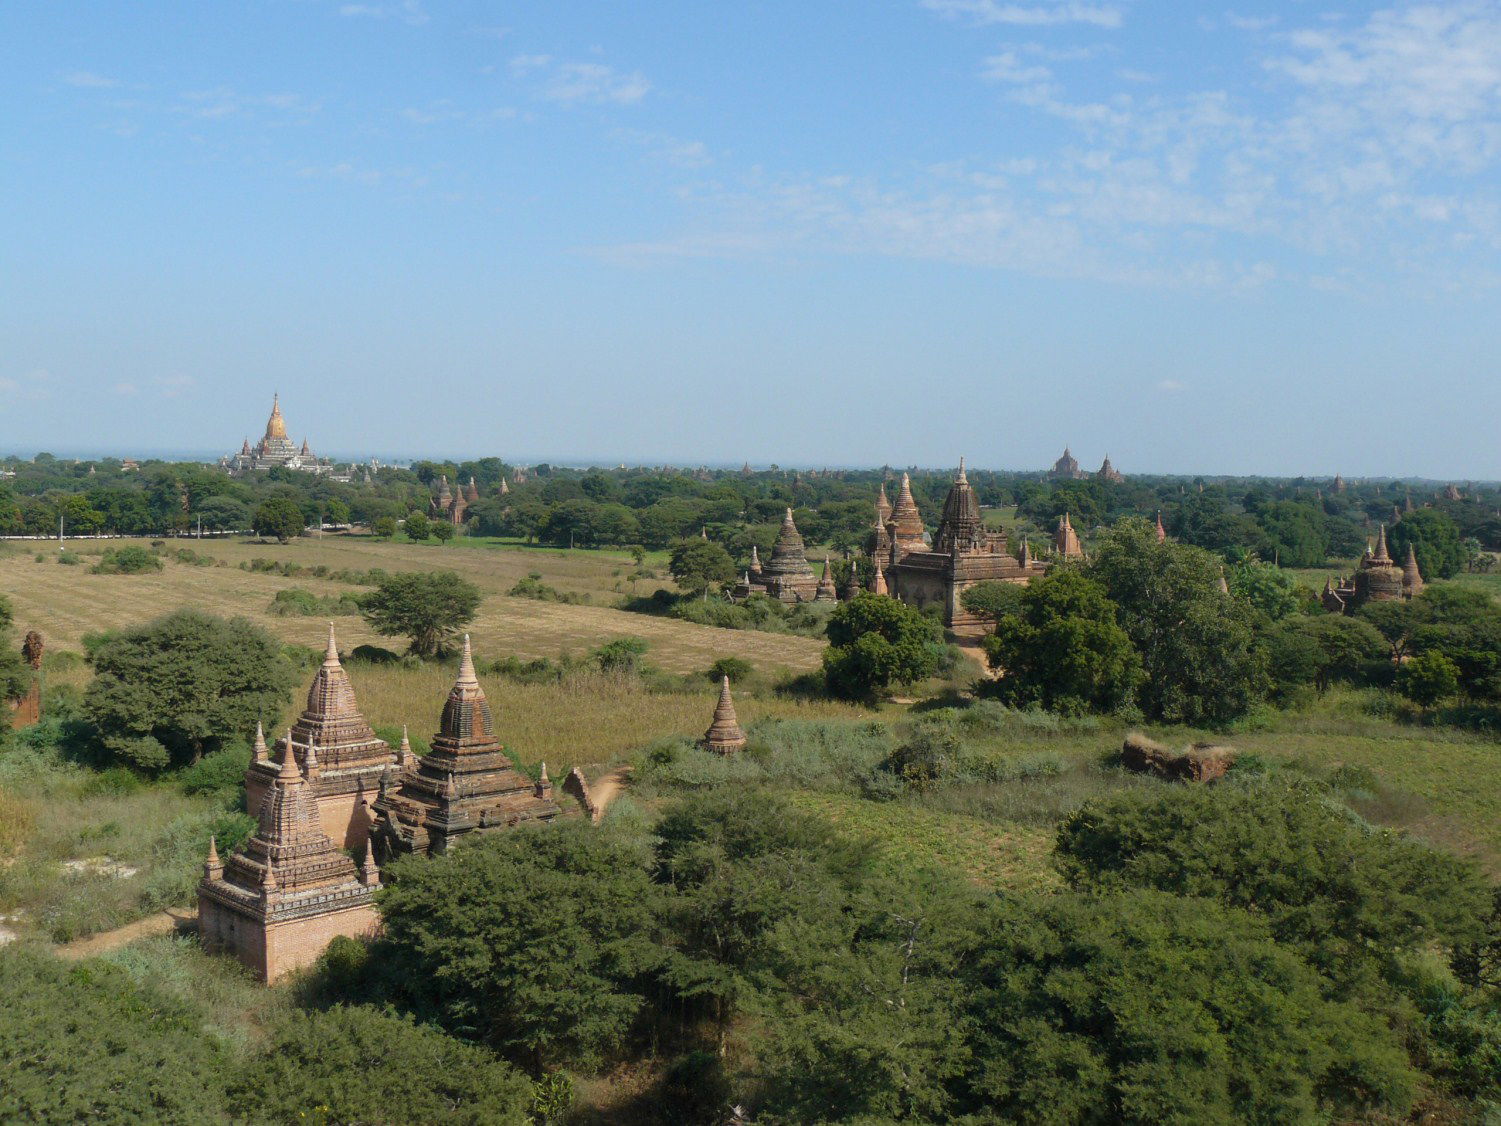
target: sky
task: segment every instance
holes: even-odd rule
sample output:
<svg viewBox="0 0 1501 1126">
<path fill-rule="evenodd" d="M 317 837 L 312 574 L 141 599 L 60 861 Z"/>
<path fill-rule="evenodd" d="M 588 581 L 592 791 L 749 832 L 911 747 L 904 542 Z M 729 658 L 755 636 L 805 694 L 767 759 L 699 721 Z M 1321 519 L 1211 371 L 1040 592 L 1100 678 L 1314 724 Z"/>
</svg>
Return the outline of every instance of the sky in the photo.
<svg viewBox="0 0 1501 1126">
<path fill-rule="evenodd" d="M 294 437 L 338 456 L 501 456 L 518 462 L 941 466 L 1043 468 L 1067 445 L 1090 469 L 1108 455 L 1123 472 L 1501 477 L 1501 0 L 1413 4 L 1238 0 L 1235 9 L 1171 0 L 552 0 L 258 0 L 57 3 L 17 0 L 0 8 L 0 452 L 227 453 L 261 432 L 275 391 Z"/>
</svg>

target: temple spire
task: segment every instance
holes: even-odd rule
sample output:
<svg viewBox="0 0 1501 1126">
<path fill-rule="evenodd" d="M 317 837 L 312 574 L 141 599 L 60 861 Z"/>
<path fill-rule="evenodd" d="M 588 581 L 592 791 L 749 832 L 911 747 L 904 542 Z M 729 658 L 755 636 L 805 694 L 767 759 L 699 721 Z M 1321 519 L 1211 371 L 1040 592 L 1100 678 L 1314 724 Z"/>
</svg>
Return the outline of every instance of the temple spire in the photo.
<svg viewBox="0 0 1501 1126">
<path fill-rule="evenodd" d="M 1376 562 L 1390 562 L 1390 557 L 1387 544 L 1386 531 L 1386 526 L 1383 522 L 1379 529 L 1377 543 L 1373 558 Z"/>
<path fill-rule="evenodd" d="M 286 736 L 284 751 L 278 775 L 279 782 L 287 783 L 301 783 L 302 777 L 297 765 L 293 747 L 292 732 L 289 727 Z"/>
<path fill-rule="evenodd" d="M 955 483 L 964 484 L 968 484 L 965 466 L 965 460 L 962 455 L 959 461 L 958 475 Z"/>
<path fill-rule="evenodd" d="M 479 688 L 479 684 L 473 660 L 470 636 L 467 632 L 464 636 L 464 641 L 460 667 L 456 681 L 456 685 Z"/>
<path fill-rule="evenodd" d="M 722 679 L 720 693 L 711 724 L 703 739 L 705 749 L 721 754 L 730 754 L 743 749 L 748 741 L 739 723 L 730 690 L 729 678 L 726 674 Z"/>
<path fill-rule="evenodd" d="M 204 874 L 206 879 L 216 879 L 222 876 L 223 868 L 216 846 L 216 836 L 211 835 L 208 855 L 204 867 Z"/>
<path fill-rule="evenodd" d="M 340 662 L 335 633 L 335 625 L 331 620 L 328 624 L 328 638 L 324 661 L 325 665 L 339 666 Z"/>
<path fill-rule="evenodd" d="M 262 723 L 258 720 L 253 748 L 253 761 L 258 763 L 268 761 L 268 752 Z"/>
</svg>

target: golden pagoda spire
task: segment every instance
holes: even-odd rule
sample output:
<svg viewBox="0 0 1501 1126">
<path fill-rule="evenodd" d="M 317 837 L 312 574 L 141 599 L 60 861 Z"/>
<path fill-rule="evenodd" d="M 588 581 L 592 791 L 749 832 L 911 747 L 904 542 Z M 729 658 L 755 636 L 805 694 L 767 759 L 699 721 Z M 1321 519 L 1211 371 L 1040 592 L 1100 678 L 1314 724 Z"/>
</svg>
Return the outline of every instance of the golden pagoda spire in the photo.
<svg viewBox="0 0 1501 1126">
<path fill-rule="evenodd" d="M 265 441 L 278 440 L 286 440 L 287 436 L 285 421 L 279 407 L 279 393 L 274 393 L 273 400 L 273 408 L 266 427 L 265 436 Z"/>
</svg>

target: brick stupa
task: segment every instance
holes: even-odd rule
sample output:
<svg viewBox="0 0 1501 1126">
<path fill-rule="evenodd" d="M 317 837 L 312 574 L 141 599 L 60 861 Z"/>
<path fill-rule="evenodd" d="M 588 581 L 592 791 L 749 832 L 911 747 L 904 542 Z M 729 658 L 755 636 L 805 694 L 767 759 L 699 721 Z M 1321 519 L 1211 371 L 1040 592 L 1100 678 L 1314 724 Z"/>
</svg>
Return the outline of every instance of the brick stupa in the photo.
<svg viewBox="0 0 1501 1126">
<path fill-rule="evenodd" d="M 739 724 L 730 689 L 729 676 L 723 676 L 720 693 L 712 722 L 701 743 L 704 748 L 715 753 L 728 755 L 744 749 L 747 743 L 746 734 Z"/>
<path fill-rule="evenodd" d="M 887 526 L 891 563 L 899 562 L 902 557 L 911 551 L 920 551 L 926 549 L 925 526 L 912 493 L 909 473 L 904 472 L 897 500 L 891 511 Z"/>
<path fill-rule="evenodd" d="M 288 744 L 307 775 L 308 787 L 326 833 L 343 848 L 363 849 L 371 822 L 369 804 L 376 795 L 382 775 L 399 758 L 388 743 L 378 738 L 358 707 L 352 683 L 339 658 L 333 627 L 330 623 L 326 655 L 308 691 L 305 709 L 286 737 L 275 744 L 275 760 L 283 759 Z M 257 810 L 277 770 L 276 762 L 271 760 L 258 730 L 256 750 L 245 778 L 247 809 Z"/>
<path fill-rule="evenodd" d="M 309 783 L 298 766 L 290 740 L 282 740 L 282 759 L 259 805 L 258 828 L 243 848 L 222 865 L 212 840 L 199 891 L 199 929 L 206 949 L 229 951 L 267 983 L 314 962 L 334 936 L 361 936 L 372 932 L 379 921 L 372 899 L 380 878 L 367 842 L 364 863 L 360 868 L 325 833 Z"/>
<path fill-rule="evenodd" d="M 752 566 L 745 581 L 734 590 L 734 597 L 742 598 L 754 593 L 763 593 L 785 603 L 800 603 L 814 600 L 818 587 L 818 579 L 807 559 L 805 545 L 793 519 L 792 509 L 788 508 L 769 560 L 756 569 L 760 561 L 753 548 Z"/>
<path fill-rule="evenodd" d="M 470 643 L 466 634 L 459 674 L 443 709 L 440 732 L 434 738 L 429 751 L 398 776 L 394 786 L 385 783 L 374 805 L 376 820 L 372 831 L 376 852 L 382 863 L 408 853 L 435 854 L 445 852 L 453 839 L 471 832 L 513 827 L 525 822 L 550 821 L 561 812 L 551 798 L 551 785 L 545 780 L 536 784 L 517 771 L 494 736 L 491 710 L 475 671 Z"/>
</svg>

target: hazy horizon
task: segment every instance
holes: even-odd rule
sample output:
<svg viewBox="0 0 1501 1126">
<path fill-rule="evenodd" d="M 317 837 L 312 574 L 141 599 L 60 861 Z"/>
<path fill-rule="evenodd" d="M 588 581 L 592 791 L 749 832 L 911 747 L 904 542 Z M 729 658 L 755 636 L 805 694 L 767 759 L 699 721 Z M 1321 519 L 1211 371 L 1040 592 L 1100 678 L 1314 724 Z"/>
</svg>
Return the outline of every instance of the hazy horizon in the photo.
<svg viewBox="0 0 1501 1126">
<path fill-rule="evenodd" d="M 258 436 L 277 389 L 293 436 L 320 451 L 477 451 L 514 460 L 590 461 L 550 451 L 620 451 L 599 463 L 843 465 L 1050 465 L 1066 443 L 1090 470 L 1108 453 L 1123 473 L 1501 479 L 1493 421 L 1501 412 L 1501 0 L 1347 5 L 1333 13 L 1282 0 L 1226 11 L 1132 0 L 904 0 L 880 6 L 815 3 L 525 6 L 466 0 L 277 0 L 208 8 L 178 0 L 142 8 L 117 1 L 88 6 L 22 4 L 0 10 L 0 107 L 10 127 L 0 172 L 0 447 L 30 450 L 185 450 L 215 458 Z"/>
</svg>

